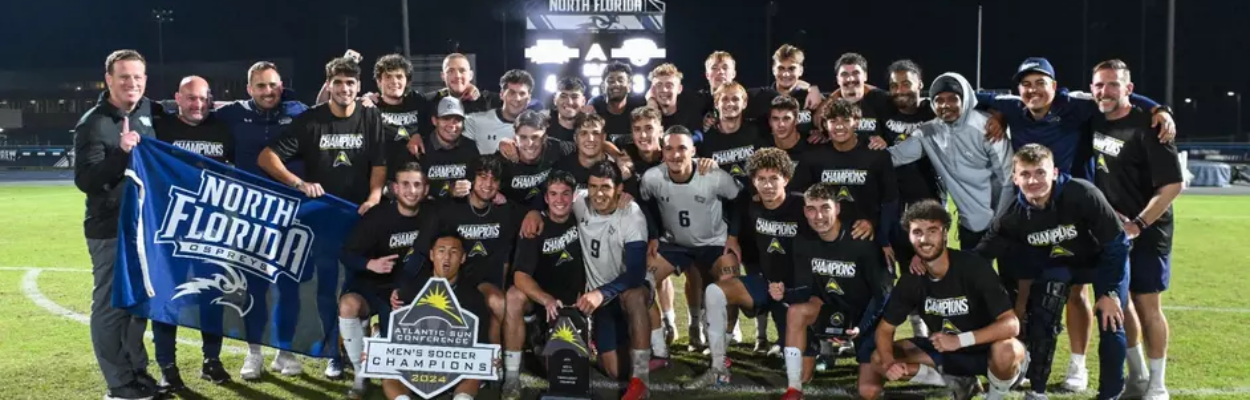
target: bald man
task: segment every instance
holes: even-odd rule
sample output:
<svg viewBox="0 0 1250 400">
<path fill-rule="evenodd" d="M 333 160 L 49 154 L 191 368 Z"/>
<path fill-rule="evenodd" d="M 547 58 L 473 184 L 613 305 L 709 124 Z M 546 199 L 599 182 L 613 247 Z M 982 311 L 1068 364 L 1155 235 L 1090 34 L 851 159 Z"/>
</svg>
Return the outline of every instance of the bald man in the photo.
<svg viewBox="0 0 1250 400">
<path fill-rule="evenodd" d="M 175 96 L 178 113 L 157 115 L 153 125 L 158 139 L 188 151 L 225 164 L 233 159 L 233 137 L 228 125 L 219 121 L 211 112 L 212 104 L 208 82 L 198 76 L 190 76 L 183 79 Z M 177 327 L 152 320 L 152 330 L 157 364 L 161 368 L 162 378 L 157 389 L 163 393 L 172 393 L 186 389 L 176 365 L 175 351 L 176 347 Z M 219 358 L 223 337 L 202 331 L 202 351 L 204 359 L 201 370 L 201 378 L 220 385 L 231 380 L 231 376 L 224 368 Z M 200 309 L 200 314 L 205 324 L 213 324 L 212 318 L 218 319 L 215 324 L 220 325 L 221 310 Z"/>
<path fill-rule="evenodd" d="M 203 78 L 196 76 L 188 76 L 181 81 L 178 92 L 174 95 L 178 110 L 174 115 L 159 115 L 154 126 L 158 139 L 188 151 L 219 162 L 230 163 L 234 158 L 234 149 L 233 136 L 228 125 L 219 121 L 212 112 L 213 103 L 208 82 Z"/>
</svg>

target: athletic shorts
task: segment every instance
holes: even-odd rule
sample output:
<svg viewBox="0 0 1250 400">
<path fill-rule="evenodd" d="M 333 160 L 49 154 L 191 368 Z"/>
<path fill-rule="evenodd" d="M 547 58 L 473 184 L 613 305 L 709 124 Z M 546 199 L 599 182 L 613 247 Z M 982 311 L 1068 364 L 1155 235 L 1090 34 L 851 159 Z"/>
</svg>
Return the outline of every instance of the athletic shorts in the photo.
<svg viewBox="0 0 1250 400">
<path fill-rule="evenodd" d="M 602 305 L 593 312 L 592 317 L 593 330 L 592 334 L 596 348 L 600 354 L 615 351 L 621 342 L 629 338 L 628 316 L 621 300 L 617 298 Z"/>
<path fill-rule="evenodd" d="M 491 319 L 492 315 L 485 297 L 478 289 L 476 285 L 461 285 L 452 290 L 461 309 L 470 312 L 477 317 L 478 321 L 477 334 L 477 343 L 482 344 L 488 344 L 490 339 L 488 332 L 491 324 Z"/>
<path fill-rule="evenodd" d="M 1158 293 L 1166 291 L 1170 282 L 1170 253 L 1161 252 L 1157 246 L 1137 246 L 1135 242 L 1130 252 L 1130 269 L 1129 290 L 1133 293 L 1139 294 Z"/>
<path fill-rule="evenodd" d="M 675 273 L 680 274 L 684 273 L 691 265 L 697 265 L 710 271 L 710 269 L 718 258 L 724 254 L 724 246 L 718 246 L 685 247 L 670 243 L 660 242 L 658 251 L 663 258 L 673 265 L 676 269 Z"/>
<path fill-rule="evenodd" d="M 393 289 L 388 287 L 384 287 L 363 281 L 358 280 L 348 284 L 343 292 L 343 296 L 349 293 L 359 295 L 364 301 L 370 313 L 369 317 L 376 314 L 379 318 L 379 324 L 382 335 L 386 335 L 388 330 L 390 314 L 392 310 L 390 304 L 390 300 Z"/>
<path fill-rule="evenodd" d="M 1044 277 L 1052 279 L 1066 281 L 1071 284 L 1076 285 L 1086 285 L 1095 283 L 1097 275 L 1097 270 L 1093 268 L 1049 267 L 1045 270 L 1035 267 L 1017 271 L 1020 280 L 1038 280 Z M 1060 270 L 1067 270 L 1065 272 Z"/>
<path fill-rule="evenodd" d="M 911 338 L 907 340 L 923 351 L 933 360 L 939 373 L 957 376 L 983 376 L 988 372 L 989 345 L 976 346 L 946 353 L 939 352 L 928 338 Z"/>
</svg>

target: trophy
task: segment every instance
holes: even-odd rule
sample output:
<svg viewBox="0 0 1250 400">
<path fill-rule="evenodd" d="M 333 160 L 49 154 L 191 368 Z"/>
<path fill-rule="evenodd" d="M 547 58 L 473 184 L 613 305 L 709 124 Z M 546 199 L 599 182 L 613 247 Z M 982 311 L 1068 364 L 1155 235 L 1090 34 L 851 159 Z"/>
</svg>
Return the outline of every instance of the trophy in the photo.
<svg viewBox="0 0 1250 400">
<path fill-rule="evenodd" d="M 586 326 L 586 318 L 575 308 L 566 308 L 560 309 L 556 320 L 550 329 L 549 337 L 542 354 L 546 359 L 549 387 L 547 391 L 541 395 L 540 400 L 592 400 L 590 388 L 590 352 L 585 338 Z"/>
</svg>

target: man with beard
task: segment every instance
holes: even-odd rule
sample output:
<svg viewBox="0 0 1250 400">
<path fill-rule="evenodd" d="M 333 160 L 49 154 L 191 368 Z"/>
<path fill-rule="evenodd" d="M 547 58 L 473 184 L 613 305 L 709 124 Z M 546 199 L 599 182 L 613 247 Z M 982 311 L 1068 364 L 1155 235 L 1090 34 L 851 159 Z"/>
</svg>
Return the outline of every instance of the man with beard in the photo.
<svg viewBox="0 0 1250 400">
<path fill-rule="evenodd" d="M 234 154 L 233 137 L 228 127 L 211 113 L 211 98 L 208 82 L 197 76 L 190 76 L 183 79 L 175 96 L 178 112 L 174 115 L 167 114 L 157 115 L 153 124 L 157 139 L 164 141 L 187 151 L 219 162 L 230 163 Z M 163 392 L 177 392 L 186 388 L 176 364 L 176 349 L 177 325 L 152 321 L 153 342 L 157 364 L 161 369 L 162 378 L 160 385 Z M 222 344 L 223 336 L 201 331 L 203 360 L 200 377 L 218 385 L 232 379 L 224 368 L 219 358 Z M 220 311 L 201 310 L 201 319 L 221 318 Z"/>
<path fill-rule="evenodd" d="M 590 102 L 596 113 L 603 117 L 606 122 L 605 130 L 609 141 L 613 143 L 628 143 L 631 133 L 631 112 L 636 108 L 646 106 L 646 99 L 642 94 L 631 94 L 631 84 L 632 69 L 629 64 L 617 61 L 609 64 L 603 71 L 603 95 L 594 97 Z"/>
<path fill-rule="evenodd" d="M 143 342 L 143 333 L 147 325 L 147 320 L 113 307 L 111 301 L 117 244 L 118 215 L 125 184 L 124 174 L 129 164 L 130 153 L 141 140 L 141 136 L 154 137 L 150 120 L 152 115 L 162 113 L 161 109 L 144 96 L 146 81 L 146 60 L 135 50 L 118 50 L 108 56 L 105 63 L 108 90 L 102 93 L 97 104 L 82 117 L 75 128 L 75 186 L 86 195 L 86 217 L 83 223 L 84 233 L 92 263 L 93 283 L 90 324 L 92 346 L 101 372 L 108 387 L 105 399 L 151 399 L 158 383 L 146 372 L 148 357 Z"/>
<path fill-rule="evenodd" d="M 699 311 L 702 307 L 702 282 L 713 282 L 715 277 L 725 275 L 737 275 L 738 259 L 726 249 L 727 226 L 723 209 L 724 203 L 738 197 L 742 185 L 723 170 L 713 170 L 705 175 L 695 173 L 693 136 L 683 126 L 675 126 L 668 129 L 664 140 L 665 168 L 652 168 L 642 176 L 640 195 L 643 200 L 652 202 L 659 213 L 658 220 L 649 231 L 648 265 L 656 283 L 675 273 L 687 272 L 686 298 L 691 319 L 689 335 L 692 349 L 700 346 L 702 325 Z M 652 337 L 663 338 L 663 332 L 658 325 L 653 327 Z"/>
<path fill-rule="evenodd" d="M 575 135 L 575 130 L 574 126 L 577 115 L 584 110 L 587 102 L 585 95 L 585 86 L 581 79 L 576 77 L 565 77 L 560 80 L 557 87 L 557 92 L 554 96 L 554 109 L 551 116 L 557 123 L 550 126 L 547 133 L 549 137 L 572 142 Z"/>
<path fill-rule="evenodd" d="M 775 299 L 788 289 L 793 292 L 784 295 L 790 299 L 785 328 L 785 360 L 788 388 L 782 400 L 802 399 L 802 383 L 810 380 L 816 367 L 817 337 L 844 337 L 855 341 L 860 372 L 861 394 L 864 388 L 862 384 L 873 367 L 870 363 L 873 348 L 872 333 L 884 305 L 891 281 L 887 276 L 876 246 L 870 241 L 853 238 L 848 226 L 839 219 L 838 186 L 828 183 L 816 183 L 803 194 L 803 214 L 810 229 L 793 239 L 793 277 L 790 287 L 778 283 L 771 293 Z"/>
<path fill-rule="evenodd" d="M 707 285 L 704 296 L 709 327 L 707 335 L 711 358 L 711 368 L 686 388 L 692 390 L 711 385 L 725 385 L 731 380 L 725 361 L 727 320 L 729 315 L 740 309 L 748 315 L 767 315 L 767 311 L 771 311 L 784 340 L 786 309 L 784 294 L 796 287 L 792 277 L 791 255 L 795 252 L 790 243 L 798 233 L 803 222 L 803 201 L 801 196 L 787 194 L 786 185 L 792 176 L 794 165 L 784 151 L 774 148 L 766 148 L 754 153 L 747 164 L 759 200 L 744 201 L 733 217 L 728 234 L 734 238 L 743 230 L 751 230 L 757 235 L 754 241 L 761 261 L 757 268 L 748 268 L 746 275 L 729 277 Z M 763 350 L 767 351 L 767 337 L 763 336 Z"/>
<path fill-rule="evenodd" d="M 876 136 L 882 138 L 892 146 L 907 140 L 917 127 L 936 118 L 935 114 L 928 98 L 922 99 L 920 94 L 924 87 L 921 68 L 910 60 L 899 60 L 889 65 L 890 79 L 889 92 L 894 103 L 882 114 Z M 946 197 L 939 185 L 938 178 L 931 163 L 923 155 L 920 159 L 908 164 L 896 165 L 901 207 L 905 208 L 909 205 L 923 200 L 932 199 L 943 203 Z M 893 238 L 901 248 L 906 247 L 907 239 L 905 234 Z M 899 257 L 906 260 L 911 257 Z"/>
<path fill-rule="evenodd" d="M 436 130 L 424 139 L 426 152 L 420 156 L 428 183 L 430 197 L 437 199 L 447 198 L 457 194 L 464 195 L 468 193 L 467 166 L 479 156 L 478 149 L 474 141 L 462 135 L 464 112 L 461 100 L 454 97 L 445 97 L 440 101 L 436 116 L 431 117 Z"/>
<path fill-rule="evenodd" d="M 534 83 L 532 76 L 524 70 L 509 70 L 500 79 L 501 98 L 503 105 L 498 108 L 469 114 L 465 120 L 464 136 L 475 141 L 478 147 L 479 154 L 486 155 L 493 154 L 498 150 L 500 140 L 511 138 L 515 135 L 514 123 L 519 115 L 527 109 L 531 97 L 531 93 Z"/>
<path fill-rule="evenodd" d="M 1056 344 L 1056 337 L 1062 326 L 1061 315 L 1073 282 L 1093 282 L 1098 299 L 1096 308 L 1101 322 L 1099 350 L 1100 360 L 1099 400 L 1118 398 L 1124 387 L 1124 367 L 1126 348 L 1122 307 L 1128 304 L 1128 258 L 1130 245 L 1119 217 L 1100 191 L 1089 182 L 1059 172 L 1050 150 L 1039 144 L 1030 144 L 1017 149 L 1013 159 L 1013 180 L 1019 192 L 1017 200 L 997 216 L 986 236 L 976 248 L 977 253 L 996 258 L 1009 251 L 1018 253 L 1018 258 L 1029 262 L 1020 272 L 1020 293 L 1015 305 L 1016 315 L 1025 315 L 1026 341 L 1030 358 L 1027 376 L 1033 387 L 1026 399 L 1044 399 Z"/>
<path fill-rule="evenodd" d="M 1001 400 L 1021 377 L 1027 364 L 1025 347 L 1016 337 L 1021 331 L 1021 321 L 1013 311 L 1005 291 L 995 278 L 990 262 L 972 253 L 946 247 L 952 218 L 944 207 L 936 201 L 926 200 L 905 211 L 902 224 L 908 230 L 912 246 L 922 261 L 924 275 L 904 274 L 898 281 L 885 308 L 884 315 L 875 332 L 864 332 L 875 335 L 871 367 L 860 369 L 859 392 L 864 399 L 876 399 L 883 394 L 882 376 L 891 381 L 912 380 L 941 373 L 957 400 L 971 399 L 979 385 L 977 376 L 984 374 L 989 382 L 988 400 Z M 912 313 L 923 315 L 926 325 L 941 328 L 929 337 L 915 337 L 894 341 L 896 329 Z"/>
<path fill-rule="evenodd" d="M 518 399 L 521 393 L 520 367 L 527 327 L 524 319 L 535 311 L 535 304 L 543 310 L 534 316 L 539 321 L 531 326 L 539 332 L 545 332 L 549 323 L 554 322 L 561 308 L 575 305 L 586 286 L 586 270 L 583 264 L 583 255 L 579 240 L 577 219 L 572 217 L 572 205 L 578 184 L 570 173 L 557 170 L 549 174 L 544 186 L 547 208 L 542 214 L 543 227 L 537 238 L 518 238 L 513 275 L 514 286 L 507 291 L 507 309 L 505 337 L 505 377 L 503 389 L 503 399 Z"/>
<path fill-rule="evenodd" d="M 851 226 L 855 239 L 874 238 L 880 244 L 887 260 L 886 267 L 892 267 L 894 259 L 893 251 L 889 239 L 897 218 L 897 182 L 888 153 L 869 149 L 867 140 L 861 140 L 856 131 L 862 117 L 860 107 L 848 100 L 840 99 L 826 102 L 819 113 L 832 142 L 832 146 L 823 146 L 805 154 L 796 177 L 804 185 L 823 182 L 839 185 L 837 200 L 842 207 L 839 213 L 841 221 Z"/>
<path fill-rule="evenodd" d="M 429 109 L 422 112 L 426 115 L 435 115 L 436 108 L 443 98 L 451 97 L 460 99 L 467 113 L 475 113 L 498 108 L 502 106 L 501 97 L 489 91 L 480 91 L 472 82 L 475 74 L 466 55 L 459 53 L 451 53 L 444 58 L 440 75 L 447 87 L 424 95 L 426 105 Z M 419 136 L 414 135 L 410 138 L 408 148 L 411 155 L 418 155 L 424 152 L 423 141 Z M 421 126 L 418 132 L 427 133 L 432 130 L 433 126 Z"/>
<path fill-rule="evenodd" d="M 261 176 L 276 178 L 268 175 L 258 164 L 259 155 L 272 142 L 285 135 L 287 129 L 294 119 L 309 109 L 306 105 L 296 99 L 293 91 L 284 87 L 275 63 L 260 60 L 248 69 L 248 84 L 247 89 L 250 99 L 232 102 L 217 109 L 214 114 L 231 128 L 235 142 L 235 157 L 231 162 L 239 169 Z M 297 176 L 304 176 L 305 165 L 296 159 L 286 167 Z M 258 370 L 249 370 L 241 372 L 245 379 L 255 379 Z"/>
<path fill-rule="evenodd" d="M 1128 97 L 1134 89 L 1128 66 L 1121 60 L 1108 60 L 1095 66 L 1091 90 L 1104 115 L 1095 119 L 1091 127 L 1096 158 L 1096 183 L 1116 211 L 1133 246 L 1129 255 L 1131 269 L 1129 287 L 1132 298 L 1127 307 L 1126 330 L 1128 343 L 1129 377 L 1123 398 L 1142 397 L 1146 400 L 1165 400 L 1169 398 L 1164 378 L 1169 326 L 1161 308 L 1160 294 L 1168 288 L 1170 275 L 1170 256 L 1174 234 L 1172 204 L 1182 189 L 1183 179 L 1175 143 L 1158 143 L 1146 112 L 1129 104 Z M 1145 340 L 1150 365 L 1147 376 L 1138 337 L 1140 331 Z M 1077 364 L 1078 355 L 1073 354 L 1072 364 Z"/>
<path fill-rule="evenodd" d="M 348 394 L 350 398 L 363 398 L 366 380 L 359 373 L 363 371 L 359 356 L 364 350 L 364 328 L 373 315 L 378 315 L 383 337 L 389 324 L 391 293 L 395 290 L 394 277 L 400 275 L 395 269 L 399 257 L 410 250 L 421 225 L 419 218 L 428 218 L 429 213 L 421 213 L 421 203 L 428 189 L 420 164 L 410 162 L 396 168 L 396 175 L 389 186 L 396 200 L 392 203 L 381 205 L 370 210 L 357 222 L 339 258 L 348 275 L 338 303 L 340 332 L 347 358 L 358 373 Z M 392 386 L 399 381 L 387 381 L 383 386 Z"/>
<path fill-rule="evenodd" d="M 390 54 L 379 58 L 375 65 L 373 74 L 380 93 L 375 103 L 380 112 L 383 124 L 383 138 L 386 144 L 387 180 L 394 180 L 396 171 L 410 162 L 417 161 L 416 157 L 407 150 L 408 143 L 414 134 L 420 134 L 420 127 L 426 123 L 422 119 L 423 113 L 430 109 L 425 98 L 408 87 L 412 73 L 412 63 L 401 54 Z"/>
<path fill-rule="evenodd" d="M 1019 96 L 997 96 L 986 93 L 978 94 L 978 102 L 1001 114 L 1001 119 L 1011 130 L 1011 143 L 1016 150 L 1027 144 L 1038 143 L 1053 151 L 1055 164 L 1063 173 L 1084 179 L 1092 179 L 1094 175 L 1093 135 L 1084 127 L 1100 114 L 1099 105 L 1086 94 L 1070 93 L 1066 88 L 1058 89 L 1054 67 L 1044 58 L 1027 58 L 1019 67 L 1013 79 L 1018 83 Z M 1079 277 L 1073 284 L 1066 315 L 1069 339 L 1074 354 L 1084 354 L 1089 341 L 1089 333 L 1093 315 L 1085 285 L 1090 284 Z M 1158 104 L 1152 100 L 1134 93 L 1129 96 L 1131 104 L 1151 111 L 1154 126 L 1162 126 L 1158 135 L 1161 142 L 1171 142 L 1176 133 L 1170 108 Z M 1082 375 L 1086 374 L 1082 368 L 1072 368 L 1065 380 L 1071 387 L 1081 388 Z M 1006 275 L 1014 275 L 1010 268 L 1015 263 L 1007 263 Z"/>
</svg>

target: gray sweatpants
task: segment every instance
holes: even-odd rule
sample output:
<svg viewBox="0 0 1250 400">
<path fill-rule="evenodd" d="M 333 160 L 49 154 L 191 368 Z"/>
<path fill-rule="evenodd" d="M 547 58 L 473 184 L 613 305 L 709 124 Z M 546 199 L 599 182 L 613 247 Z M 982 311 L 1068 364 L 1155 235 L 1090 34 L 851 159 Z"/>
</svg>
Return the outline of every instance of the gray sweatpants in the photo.
<svg viewBox="0 0 1250 400">
<path fill-rule="evenodd" d="M 95 354 L 103 376 L 109 388 L 121 387 L 135 380 L 134 371 L 148 367 L 149 359 L 142 339 L 147 326 L 147 320 L 112 306 L 112 299 L 114 264 L 117 251 L 117 239 L 87 239 L 88 250 L 92 261 L 94 282 L 92 296 L 90 323 L 90 332 Z"/>
</svg>

